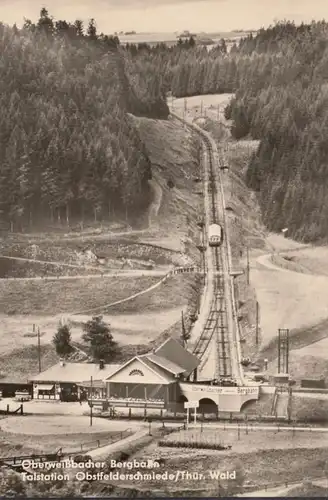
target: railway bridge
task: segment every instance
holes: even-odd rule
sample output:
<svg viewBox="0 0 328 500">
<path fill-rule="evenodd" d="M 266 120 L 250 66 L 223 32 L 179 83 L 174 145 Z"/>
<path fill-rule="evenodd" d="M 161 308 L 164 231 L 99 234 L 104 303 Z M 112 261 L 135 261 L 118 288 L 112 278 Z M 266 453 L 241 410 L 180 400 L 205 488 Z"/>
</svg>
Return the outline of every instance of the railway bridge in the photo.
<svg viewBox="0 0 328 500">
<path fill-rule="evenodd" d="M 180 388 L 182 400 L 187 402 L 197 402 L 205 408 L 211 406 L 216 407 L 217 411 L 230 412 L 240 412 L 243 405 L 249 401 L 259 400 L 259 386 L 249 386 L 227 387 L 217 386 L 204 384 L 186 383 L 180 383 Z"/>
</svg>

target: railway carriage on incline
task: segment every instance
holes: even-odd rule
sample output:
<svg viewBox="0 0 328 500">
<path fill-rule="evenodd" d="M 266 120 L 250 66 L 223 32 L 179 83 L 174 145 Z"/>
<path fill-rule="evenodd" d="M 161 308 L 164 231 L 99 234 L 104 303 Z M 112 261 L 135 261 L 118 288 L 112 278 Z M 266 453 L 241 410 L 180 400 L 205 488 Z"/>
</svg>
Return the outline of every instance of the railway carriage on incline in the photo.
<svg viewBox="0 0 328 500">
<path fill-rule="evenodd" d="M 221 226 L 217 224 L 211 224 L 209 227 L 208 234 L 208 238 L 209 246 L 220 246 L 222 242 L 223 234 Z"/>
</svg>

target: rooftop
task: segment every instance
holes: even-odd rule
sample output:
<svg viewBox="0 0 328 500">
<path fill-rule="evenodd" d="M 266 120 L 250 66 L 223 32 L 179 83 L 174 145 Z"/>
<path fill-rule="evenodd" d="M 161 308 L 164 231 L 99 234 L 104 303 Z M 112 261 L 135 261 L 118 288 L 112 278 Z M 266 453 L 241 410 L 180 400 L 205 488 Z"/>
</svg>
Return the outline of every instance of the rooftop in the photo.
<svg viewBox="0 0 328 500">
<path fill-rule="evenodd" d="M 188 375 L 200 364 L 200 360 L 193 354 L 191 353 L 185 348 L 176 340 L 172 338 L 168 338 L 161 346 L 154 351 L 154 354 L 158 357 L 163 358 L 168 361 L 184 369 L 184 373 Z"/>
<path fill-rule="evenodd" d="M 175 375 L 182 374 L 186 371 L 183 367 L 177 365 L 169 360 L 162 357 L 158 356 L 155 354 L 147 354 L 141 357 L 148 360 L 152 363 L 172 373 Z"/>
<path fill-rule="evenodd" d="M 100 369 L 99 364 L 93 363 L 63 363 L 65 364 L 58 363 L 47 370 L 32 378 L 30 380 L 34 382 L 58 382 L 77 383 L 91 379 L 91 377 L 95 380 L 102 380 L 108 377 L 122 365 L 116 364 L 105 364 L 103 369 Z"/>
</svg>

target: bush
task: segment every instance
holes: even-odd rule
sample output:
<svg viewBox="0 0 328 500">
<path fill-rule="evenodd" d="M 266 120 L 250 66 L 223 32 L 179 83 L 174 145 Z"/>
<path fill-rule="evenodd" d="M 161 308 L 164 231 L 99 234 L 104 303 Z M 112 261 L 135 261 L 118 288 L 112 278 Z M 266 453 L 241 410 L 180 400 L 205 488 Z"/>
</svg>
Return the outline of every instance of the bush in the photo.
<svg viewBox="0 0 328 500">
<path fill-rule="evenodd" d="M 162 447 L 183 448 L 201 449 L 220 450 L 225 450 L 229 448 L 220 444 L 215 443 L 211 443 L 192 441 L 172 441 L 160 440 L 158 444 L 158 446 Z"/>
</svg>

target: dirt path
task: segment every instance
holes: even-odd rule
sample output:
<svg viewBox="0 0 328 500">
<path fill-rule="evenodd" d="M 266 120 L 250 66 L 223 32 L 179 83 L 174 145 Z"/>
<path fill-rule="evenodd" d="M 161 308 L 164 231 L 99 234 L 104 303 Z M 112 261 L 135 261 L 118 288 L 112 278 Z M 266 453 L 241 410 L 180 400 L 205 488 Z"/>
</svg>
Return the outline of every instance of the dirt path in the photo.
<svg viewBox="0 0 328 500">
<path fill-rule="evenodd" d="M 125 446 L 134 444 L 135 442 L 149 434 L 148 428 L 144 428 L 139 430 L 133 434 L 119 441 L 114 442 L 100 448 L 93 450 L 87 453 L 92 459 L 97 461 L 105 459 L 112 454 L 116 452 L 121 450 Z"/>
<path fill-rule="evenodd" d="M 166 274 L 162 279 L 150 287 L 126 298 L 118 301 L 87 310 L 76 312 L 70 314 L 77 315 L 85 314 L 89 313 L 100 312 L 113 306 L 127 302 L 133 299 L 150 292 L 157 288 L 168 279 L 168 274 Z"/>
<path fill-rule="evenodd" d="M 170 271 L 167 270 L 132 270 L 128 271 L 119 271 L 99 274 L 70 276 L 71 275 L 57 276 L 35 277 L 13 278 L 1 278 L 1 280 L 10 281 L 37 281 L 72 280 L 77 280 L 98 278 L 137 277 L 142 277 L 151 276 L 155 277 L 164 276 Z"/>
<path fill-rule="evenodd" d="M 163 196 L 163 192 L 161 187 L 158 181 L 154 178 L 152 180 L 148 181 L 151 188 L 153 192 L 153 200 L 149 208 L 148 213 L 148 228 L 152 228 L 157 217 L 161 206 Z"/>
<path fill-rule="evenodd" d="M 270 253 L 271 254 L 266 254 L 261 256 L 256 259 L 258 263 L 268 269 L 281 272 L 294 273 L 298 274 L 298 271 L 284 268 L 273 263 L 271 259 L 272 259 L 272 254 Z"/>
</svg>

